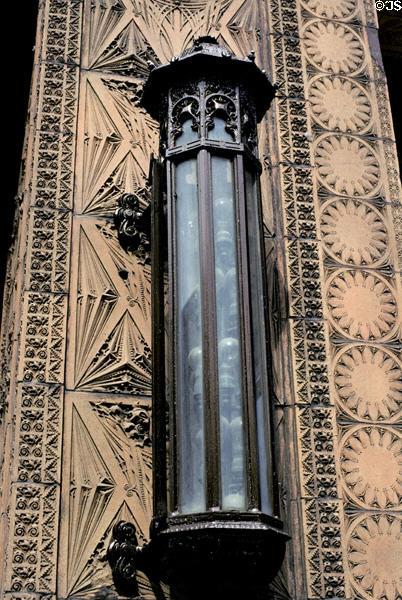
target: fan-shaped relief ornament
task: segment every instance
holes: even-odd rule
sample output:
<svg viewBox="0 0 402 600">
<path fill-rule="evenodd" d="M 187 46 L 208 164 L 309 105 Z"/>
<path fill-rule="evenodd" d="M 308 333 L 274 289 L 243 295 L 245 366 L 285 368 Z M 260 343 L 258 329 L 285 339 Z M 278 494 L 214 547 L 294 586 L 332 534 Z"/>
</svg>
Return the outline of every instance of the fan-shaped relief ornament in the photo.
<svg viewBox="0 0 402 600">
<path fill-rule="evenodd" d="M 323 129 L 336 130 L 352 133 L 365 133 L 370 127 L 372 123 L 372 108 L 369 96 L 364 87 L 356 82 L 346 78 L 337 76 L 320 76 L 312 79 L 309 85 L 308 94 L 314 119 Z"/>
<path fill-rule="evenodd" d="M 356 12 L 358 4 L 355 0 L 303 0 L 302 4 L 309 10 L 318 16 L 330 19 L 350 19 Z"/>
<path fill-rule="evenodd" d="M 377 273 L 361 270 L 339 270 L 329 278 L 326 287 L 326 295 L 329 318 L 331 324 L 342 336 L 359 340 L 389 340 L 395 332 L 399 322 L 398 310 L 395 290 L 387 280 Z"/>
<path fill-rule="evenodd" d="M 362 70 L 365 62 L 365 53 L 363 41 L 352 28 L 339 23 L 328 21 L 313 20 L 309 22 L 302 33 L 306 55 L 310 63 L 319 70 L 323 71 L 327 71 L 334 74 L 356 74 Z"/>
<path fill-rule="evenodd" d="M 314 156 L 318 178 L 324 187 L 334 193 L 350 196 L 372 196 L 379 190 L 381 183 L 379 161 L 372 147 L 361 139 L 346 135 L 342 136 L 327 134 L 318 139 L 314 149 Z"/>
<path fill-rule="evenodd" d="M 354 419 L 376 422 L 396 422 L 402 417 L 402 363 L 396 354 L 385 347 L 372 345 L 351 345 L 339 352 L 334 363 L 334 384 L 340 409 Z"/>
<path fill-rule="evenodd" d="M 376 208 L 366 202 L 361 202 L 349 199 L 332 199 L 324 204 L 321 210 L 320 221 L 320 227 L 323 244 L 328 254 L 338 262 L 359 265 L 377 266 L 385 261 L 389 253 L 388 238 L 388 231 L 382 215 Z"/>
<path fill-rule="evenodd" d="M 402 573 L 401 568 L 402 546 L 402 515 L 366 514 L 357 518 L 351 525 L 346 539 L 348 568 L 352 584 L 356 591 L 366 600 L 399 600 L 402 595 Z"/>
<path fill-rule="evenodd" d="M 340 444 L 340 464 L 344 489 L 353 502 L 367 509 L 393 510 L 402 508 L 402 434 L 395 429 L 368 425 L 363 427 L 359 426 L 354 428 L 345 435 Z"/>
</svg>

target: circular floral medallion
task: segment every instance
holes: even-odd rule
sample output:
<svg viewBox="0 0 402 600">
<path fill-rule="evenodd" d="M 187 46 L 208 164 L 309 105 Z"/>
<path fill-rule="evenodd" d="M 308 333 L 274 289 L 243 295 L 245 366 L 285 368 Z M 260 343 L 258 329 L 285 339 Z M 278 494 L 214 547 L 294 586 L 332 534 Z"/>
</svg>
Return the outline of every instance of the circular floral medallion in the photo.
<svg viewBox="0 0 402 600">
<path fill-rule="evenodd" d="M 361 140 L 348 136 L 337 137 L 333 135 L 326 135 L 319 139 L 315 148 L 315 161 L 317 165 L 318 176 L 322 184 L 332 192 L 353 196 L 365 196 L 374 194 L 378 189 L 380 182 L 380 169 L 378 161 L 371 147 Z"/>
<path fill-rule="evenodd" d="M 347 540 L 348 564 L 353 585 L 366 600 L 399 600 L 402 596 L 402 517 L 394 515 L 365 515 L 357 519 L 349 531 Z"/>
<path fill-rule="evenodd" d="M 367 426 L 355 429 L 346 435 L 341 444 L 340 462 L 344 485 L 348 494 L 358 504 L 366 508 L 393 509 L 402 507 L 402 435 L 390 428 L 382 428 L 371 426 Z"/>
<path fill-rule="evenodd" d="M 339 77 L 331 77 L 325 76 L 314 79 L 309 88 L 309 98 L 315 120 L 326 129 L 362 133 L 367 129 L 371 122 L 371 104 L 368 96 L 364 88 L 355 82 Z"/>
<path fill-rule="evenodd" d="M 394 420 L 400 418 L 402 411 L 402 362 L 390 351 L 381 347 L 362 345 L 354 345 L 340 352 L 335 360 L 334 373 L 334 382 L 340 405 L 351 417 L 373 421 Z"/>
<path fill-rule="evenodd" d="M 343 199 L 328 201 L 322 208 L 320 223 L 322 238 L 327 251 L 335 260 L 356 265 L 368 265 L 373 266 L 384 260 L 387 250 L 387 230 L 381 214 L 378 210 L 366 203 Z"/>
<path fill-rule="evenodd" d="M 331 321 L 335 328 L 343 335 L 350 338 L 366 340 L 383 340 L 391 335 L 397 323 L 397 307 L 394 293 L 388 282 L 378 274 L 364 271 L 345 270 L 336 272 L 329 280 L 327 286 L 327 302 Z"/>
<path fill-rule="evenodd" d="M 310 10 L 316 14 L 331 19 L 333 18 L 344 19 L 350 16 L 356 9 L 356 4 L 355 0 L 305 0 L 304 5 Z"/>
<path fill-rule="evenodd" d="M 320 21 L 313 21 L 305 28 L 303 36 L 305 48 L 307 56 L 310 61 L 316 68 L 338 74 L 340 73 L 347 74 L 355 73 L 360 70 L 363 65 L 364 59 L 364 49 L 361 41 L 354 31 L 350 28 L 339 23 Z"/>
</svg>

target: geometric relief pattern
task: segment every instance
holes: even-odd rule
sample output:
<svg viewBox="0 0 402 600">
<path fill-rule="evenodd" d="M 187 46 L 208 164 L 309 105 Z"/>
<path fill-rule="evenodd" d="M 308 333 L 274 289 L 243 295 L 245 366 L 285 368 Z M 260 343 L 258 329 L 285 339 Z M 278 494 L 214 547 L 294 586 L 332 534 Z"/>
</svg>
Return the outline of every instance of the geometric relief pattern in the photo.
<svg viewBox="0 0 402 600">
<path fill-rule="evenodd" d="M 254 0 L 133 0 L 86 0 L 84 11 L 85 16 L 78 128 L 76 194 L 74 200 L 73 272 L 70 304 L 67 382 L 65 455 L 62 504 L 69 521 L 63 524 L 60 564 L 68 564 L 68 575 L 61 568 L 59 574 L 60 592 L 63 596 L 91 597 L 101 586 L 111 586 L 110 570 L 101 562 L 115 522 L 121 518 L 134 522 L 138 528 L 140 541 L 146 538 L 151 516 L 151 466 L 149 398 L 151 392 L 150 321 L 150 268 L 141 258 L 124 251 L 118 243 L 117 233 L 110 221 L 120 193 L 134 193 L 143 208 L 149 203 L 150 197 L 147 181 L 151 153 L 158 154 L 158 126 L 139 105 L 143 82 L 149 71 L 148 61 L 158 64 L 166 62 L 186 48 L 197 35 L 213 34 L 240 56 L 256 50 L 261 33 L 258 7 Z M 150 588 L 140 579 L 140 586 L 150 596 Z"/>
<path fill-rule="evenodd" d="M 273 179 L 279 179 L 281 190 L 277 193 L 273 185 L 273 199 L 277 213 L 283 215 L 284 229 L 275 231 L 276 236 L 283 238 L 277 244 L 278 262 L 285 275 L 285 290 L 287 305 L 282 314 L 288 316 L 292 383 L 294 394 L 285 391 L 284 404 L 293 403 L 294 459 L 298 474 L 299 486 L 289 480 L 287 493 L 298 499 L 301 522 L 296 524 L 293 510 L 288 509 L 292 517 L 286 524 L 295 538 L 295 552 L 300 542 L 304 548 L 303 571 L 306 583 L 294 583 L 295 597 L 316 599 L 348 597 L 348 583 L 344 575 L 343 536 L 343 510 L 337 470 L 335 404 L 330 390 L 329 337 L 330 331 L 325 320 L 324 305 L 322 238 L 319 229 L 316 170 L 321 168 L 320 175 L 328 186 L 345 185 L 342 180 L 338 185 L 338 173 L 343 176 L 344 170 L 340 170 L 338 157 L 326 158 L 332 143 L 322 139 L 322 159 L 313 155 L 311 141 L 310 107 L 314 105 L 321 122 L 331 121 L 332 126 L 342 127 L 343 123 L 329 112 L 336 104 L 336 94 L 349 94 L 348 86 L 338 86 L 334 89 L 326 82 L 317 82 L 313 92 L 315 104 L 306 102 L 306 59 L 321 70 L 328 69 L 339 77 L 352 71 L 360 72 L 365 64 L 360 39 L 348 26 L 315 20 L 301 32 L 306 7 L 320 16 L 349 14 L 355 8 L 347 2 L 297 2 L 290 0 L 265 2 L 269 12 L 270 26 L 276 35 L 270 36 L 272 61 L 271 77 L 281 85 L 273 107 L 279 156 L 270 158 Z M 355 111 L 352 106 L 349 113 L 352 124 L 368 114 L 359 96 Z M 321 99 L 328 89 L 333 98 L 328 111 L 320 107 Z M 275 349 L 275 360 L 281 360 L 279 352 Z M 300 567 L 296 564 L 289 569 L 297 571 Z M 341 48 L 347 48 L 348 54 L 341 53 Z"/>
<path fill-rule="evenodd" d="M 22 349 L 20 357 L 19 378 L 27 382 L 33 381 L 55 383 L 61 383 L 64 375 L 66 312 L 67 301 L 65 295 L 42 293 L 30 293 L 26 292 L 24 296 L 24 320 L 21 334 L 22 342 Z"/>
<path fill-rule="evenodd" d="M 402 597 L 402 575 L 400 566 L 402 553 L 402 519 L 401 515 L 374 514 L 361 515 L 352 521 L 347 539 L 348 559 L 348 567 L 353 587 L 359 596 L 357 597 L 367 600 L 397 600 Z"/>
<path fill-rule="evenodd" d="M 352 418 L 360 421 L 381 422 L 396 422 L 402 419 L 402 364 L 400 358 L 388 347 L 377 345 L 354 345 L 343 347 L 334 360 L 334 382 L 338 398 L 339 408 Z"/>
<path fill-rule="evenodd" d="M 122 65 L 126 75 L 139 75 L 146 65 L 146 60 L 156 60 L 161 63 L 165 63 L 188 46 L 193 38 L 208 32 L 217 25 L 225 9 L 231 4 L 230 0 L 184 0 L 179 4 L 173 0 L 121 0 L 117 2 L 92 0 L 89 18 L 89 63 L 92 69 L 114 70 L 118 64 Z"/>
<path fill-rule="evenodd" d="M 336 261 L 346 264 L 376 266 L 384 262 L 389 250 L 389 237 L 386 223 L 381 212 L 372 205 L 351 200 L 332 199 L 323 205 L 321 214 L 320 225 L 323 243 L 327 252 Z"/>
<path fill-rule="evenodd" d="M 402 433 L 395 429 L 370 425 L 362 426 L 357 426 L 349 430 L 340 443 L 340 462 L 345 490 L 353 502 L 367 509 L 385 509 L 389 510 L 402 509 Z"/>
<path fill-rule="evenodd" d="M 75 385 L 76 389 L 122 393 L 149 394 L 151 387 L 151 364 L 149 342 L 149 332 L 150 324 L 144 318 L 149 315 L 149 308 L 142 308 L 149 306 L 149 286 L 139 285 L 144 280 L 143 267 L 126 254 L 123 258 L 119 257 L 120 249 L 116 251 L 117 242 L 113 243 L 111 236 L 116 231 L 103 228 L 80 226 L 80 236 L 75 335 Z M 120 265 L 116 264 L 116 255 L 121 260 Z M 101 235 L 100 231 L 106 232 L 106 236 Z M 110 251 L 112 246 L 114 253 Z"/>
<path fill-rule="evenodd" d="M 120 392 L 135 393 L 150 391 L 151 363 L 150 350 L 127 310 L 107 338 L 80 379 L 77 388 L 82 389 L 93 389 L 94 391 L 119 390 Z"/>
<path fill-rule="evenodd" d="M 135 523 L 141 543 L 146 539 L 151 508 L 151 454 L 149 432 L 149 404 L 139 400 L 107 397 L 101 398 L 85 393 L 69 393 L 70 406 L 67 410 L 66 435 L 66 447 L 68 459 L 65 466 L 63 501 L 68 520 L 63 526 L 64 532 L 62 554 L 67 562 L 67 570 L 59 575 L 62 593 L 70 596 L 91 597 L 98 587 L 111 584 L 111 573 L 102 561 L 114 523 L 122 517 Z"/>
<path fill-rule="evenodd" d="M 73 406 L 72 425 L 71 466 L 71 477 L 69 511 L 69 542 L 68 575 L 69 580 L 73 579 L 75 573 L 79 572 L 80 564 L 83 558 L 88 552 L 88 545 L 93 543 L 93 535 L 105 511 L 116 486 L 115 481 L 101 454 L 90 435 L 86 426 Z"/>
<path fill-rule="evenodd" d="M 389 204 L 394 203 L 396 215 L 401 205 L 391 118 L 383 69 L 366 37 L 364 24 L 374 25 L 373 3 L 342 0 L 302 0 L 301 5 L 310 12 L 301 13 L 306 66 L 304 74 L 311 110 L 312 148 L 317 177 L 320 236 L 325 259 L 324 280 L 324 314 L 328 317 L 330 332 L 330 384 L 336 407 L 338 436 L 336 444 L 344 510 L 345 567 L 351 589 L 350 596 L 359 600 L 396 600 L 402 595 L 402 550 L 401 539 L 402 489 L 402 367 L 399 352 L 401 341 L 401 286 L 394 240 L 397 236 L 398 220 L 394 220 Z M 334 20 L 317 21 L 316 16 Z"/>
<path fill-rule="evenodd" d="M 332 192 L 352 196 L 368 196 L 377 192 L 380 184 L 379 169 L 379 163 L 370 145 L 350 136 L 337 137 L 331 134 L 318 139 L 315 149 L 315 160 L 318 167 L 317 172 L 321 183 Z"/>
<path fill-rule="evenodd" d="M 125 81 L 118 78 L 92 77 L 83 80 L 82 85 L 86 91 L 86 97 L 83 109 L 83 127 L 82 131 L 83 155 L 81 169 L 81 185 L 77 200 L 77 208 L 88 214 L 110 214 L 114 212 L 118 197 L 122 192 L 138 194 L 143 204 L 150 157 L 151 152 L 157 152 L 157 134 L 156 125 L 146 113 L 138 106 L 141 88 L 139 82 Z"/>
<path fill-rule="evenodd" d="M 336 74 L 356 74 L 362 70 L 365 60 L 365 53 L 362 41 L 354 29 L 340 23 L 324 21 L 313 20 L 308 21 L 303 31 L 304 47 L 306 55 L 311 64 L 318 70 L 327 71 Z"/>
<path fill-rule="evenodd" d="M 302 3 L 304 7 L 315 14 L 320 17 L 324 17 L 331 19 L 350 20 L 356 11 L 357 9 L 357 4 L 355 0 L 307 0 Z"/>
<path fill-rule="evenodd" d="M 9 368 L 12 373 L 7 441 L 9 464 L 5 464 L 3 518 L 0 545 L 4 551 L 5 579 L 0 585 L 5 597 L 27 599 L 40 596 L 49 600 L 55 600 L 58 563 L 57 556 L 60 515 L 61 443 L 62 435 L 68 288 L 69 284 L 69 259 L 77 112 L 78 84 L 81 33 L 82 3 L 63 0 L 46 0 L 39 3 L 37 36 L 27 133 L 21 182 L 21 207 L 18 215 L 22 234 L 16 254 L 19 262 L 13 286 L 17 292 L 13 341 L 18 353 Z"/>
<path fill-rule="evenodd" d="M 338 130 L 353 133 L 365 133 L 372 124 L 372 108 L 369 96 L 364 87 L 343 77 L 337 77 L 325 75 L 313 79 L 308 89 L 308 96 L 311 103 L 312 115 L 321 128 L 331 130 Z"/>
<path fill-rule="evenodd" d="M 29 592 L 50 593 L 55 590 L 57 541 L 59 513 L 59 490 L 57 485 L 28 485 L 14 483 L 12 487 L 10 502 L 10 528 L 12 544 L 12 552 L 7 557 L 8 565 L 5 588 L 14 592 Z"/>
<path fill-rule="evenodd" d="M 389 339 L 399 324 L 399 320 L 396 291 L 391 282 L 375 272 L 360 270 L 343 270 L 335 272 L 327 281 L 327 299 L 330 322 L 339 333 L 349 338 L 363 340 L 382 340 Z"/>
<path fill-rule="evenodd" d="M 43 483 L 49 484 L 60 481 L 61 424 L 63 394 L 61 386 L 57 385 L 44 386 L 40 385 L 21 385 L 18 391 L 18 406 L 16 422 L 16 429 L 18 436 L 15 445 L 15 456 L 19 458 L 14 463 L 14 479 L 22 482 Z"/>
</svg>

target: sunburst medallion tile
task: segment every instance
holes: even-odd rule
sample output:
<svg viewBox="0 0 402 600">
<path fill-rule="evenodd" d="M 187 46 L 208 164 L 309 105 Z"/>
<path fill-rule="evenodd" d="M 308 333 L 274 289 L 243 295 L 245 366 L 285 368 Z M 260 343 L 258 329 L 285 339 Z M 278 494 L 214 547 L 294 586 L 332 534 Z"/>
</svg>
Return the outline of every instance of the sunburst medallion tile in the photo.
<svg viewBox="0 0 402 600">
<path fill-rule="evenodd" d="M 378 274 L 365 271 L 345 270 L 334 274 L 329 280 L 327 286 L 327 301 L 330 320 L 334 327 L 343 335 L 349 338 L 364 340 L 387 340 L 393 332 L 397 324 L 398 312 L 394 291 L 388 282 Z"/>
<path fill-rule="evenodd" d="M 371 146 L 359 139 L 349 136 L 326 135 L 319 139 L 315 148 L 315 159 L 318 177 L 322 184 L 332 192 L 352 196 L 371 196 L 378 190 L 380 183 L 380 168 L 378 160 Z"/>
<path fill-rule="evenodd" d="M 366 426 L 353 429 L 341 442 L 340 463 L 344 486 L 348 495 L 359 505 L 368 509 L 400 509 L 402 502 L 402 435 L 391 428 L 381 428 L 374 426 Z"/>
<path fill-rule="evenodd" d="M 391 350 L 381 347 L 362 345 L 353 345 L 341 351 L 335 360 L 334 373 L 334 382 L 339 404 L 343 411 L 353 418 L 362 419 L 373 422 L 398 420 L 402 414 L 402 363 Z"/>
<path fill-rule="evenodd" d="M 355 0 L 305 0 L 303 3 L 306 7 L 317 15 L 329 18 L 343 19 L 349 18 L 356 10 L 356 4 Z"/>
<path fill-rule="evenodd" d="M 320 226 L 323 242 L 328 254 L 338 262 L 351 264 L 360 266 L 365 265 L 376 266 L 383 261 L 387 254 L 388 244 L 388 232 L 381 213 L 367 203 L 350 200 L 337 199 L 327 202 L 322 209 L 320 221 Z"/>
<path fill-rule="evenodd" d="M 308 24 L 303 33 L 304 44 L 306 53 L 308 59 L 317 69 L 327 71 L 336 74 L 342 73 L 347 74 L 357 73 L 362 67 L 364 63 L 364 49 L 361 40 L 352 28 L 343 25 L 335 22 L 330 22 L 314 20 Z"/>
<path fill-rule="evenodd" d="M 317 123 L 325 129 L 336 130 L 353 133 L 364 133 L 369 126 L 372 120 L 372 112 L 371 103 L 367 93 L 363 87 L 354 81 L 340 77 L 334 77 L 325 76 L 313 79 L 309 87 L 308 94 L 312 109 L 313 116 Z"/>
<path fill-rule="evenodd" d="M 349 532 L 347 541 L 348 561 L 352 584 L 359 593 L 367 600 L 399 600 L 402 596 L 402 518 L 398 515 L 365 515 L 357 519 Z"/>
</svg>

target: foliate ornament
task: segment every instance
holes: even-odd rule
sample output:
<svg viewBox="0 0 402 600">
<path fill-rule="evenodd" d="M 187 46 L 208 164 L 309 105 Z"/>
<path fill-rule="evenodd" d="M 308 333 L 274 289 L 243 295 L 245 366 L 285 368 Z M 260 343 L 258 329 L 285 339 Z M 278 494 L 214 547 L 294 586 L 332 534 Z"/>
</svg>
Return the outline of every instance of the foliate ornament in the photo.
<svg viewBox="0 0 402 600">
<path fill-rule="evenodd" d="M 150 431 L 150 414 L 144 407 L 136 406 L 131 403 L 126 403 L 120 400 L 120 402 L 105 402 L 92 403 L 93 408 L 101 418 L 108 420 L 113 423 L 114 428 L 129 439 L 134 441 L 135 445 L 141 448 L 147 446 L 151 446 Z"/>
<path fill-rule="evenodd" d="M 392 351 L 380 346 L 353 345 L 341 351 L 337 356 L 334 367 L 334 382 L 339 404 L 343 411 L 355 419 L 377 422 L 382 421 L 397 421 L 402 415 L 402 363 Z"/>
<path fill-rule="evenodd" d="M 389 339 L 394 331 L 398 321 L 398 310 L 394 290 L 386 279 L 375 273 L 361 270 L 355 271 L 349 270 L 335 272 L 327 282 L 327 302 L 330 321 L 337 331 L 346 337 L 362 340 L 382 340 Z"/>
<path fill-rule="evenodd" d="M 395 429 L 375 426 L 355 427 L 345 435 L 340 445 L 340 464 L 344 487 L 348 495 L 355 503 L 364 508 L 371 509 L 400 509 L 402 505 L 402 434 Z"/>
<path fill-rule="evenodd" d="M 337 136 L 329 134 L 321 137 L 315 147 L 315 159 L 318 177 L 321 183 L 332 192 L 352 196 L 371 196 L 377 191 L 381 183 L 379 162 L 371 146 L 367 143 L 351 136 Z"/>
<path fill-rule="evenodd" d="M 320 219 L 320 228 L 324 246 L 329 255 L 339 262 L 357 265 L 366 265 L 375 266 L 384 261 L 388 253 L 388 231 L 381 213 L 369 203 L 343 199 L 329 200 L 322 208 Z"/>
<path fill-rule="evenodd" d="M 401 568 L 402 546 L 402 519 L 400 515 L 370 514 L 358 517 L 350 528 L 347 541 L 348 565 L 353 586 L 360 595 L 366 600 L 399 600 L 402 596 L 402 573 Z"/>
<path fill-rule="evenodd" d="M 369 97 L 365 89 L 354 81 L 340 77 L 321 76 L 312 80 L 308 90 L 308 95 L 311 105 L 313 116 L 317 123 L 325 129 L 356 133 L 364 133 L 369 127 L 372 120 L 372 109 Z"/>
<path fill-rule="evenodd" d="M 304 0 L 303 5 L 309 10 L 321 17 L 325 17 L 329 19 L 348 19 L 356 10 L 356 0 Z"/>
<path fill-rule="evenodd" d="M 304 43 L 306 54 L 308 59 L 317 69 L 327 71 L 336 74 L 355 74 L 363 68 L 365 54 L 363 45 L 361 40 L 353 29 L 342 24 L 331 22 L 314 20 L 308 24 L 303 33 Z"/>
</svg>

